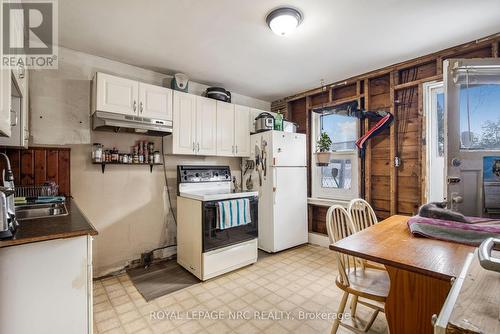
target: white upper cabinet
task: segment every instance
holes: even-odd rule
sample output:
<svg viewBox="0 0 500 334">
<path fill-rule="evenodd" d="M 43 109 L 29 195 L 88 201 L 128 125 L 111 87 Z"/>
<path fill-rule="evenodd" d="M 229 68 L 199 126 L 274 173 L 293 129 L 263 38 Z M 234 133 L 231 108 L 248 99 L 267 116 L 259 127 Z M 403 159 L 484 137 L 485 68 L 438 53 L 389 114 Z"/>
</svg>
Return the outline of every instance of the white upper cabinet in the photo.
<svg viewBox="0 0 500 334">
<path fill-rule="evenodd" d="M 172 146 L 168 148 L 171 153 L 176 154 L 196 154 L 196 112 L 197 96 L 180 92 L 174 90 L 173 97 L 173 131 L 172 136 L 167 136 L 166 139 L 172 141 Z"/>
<path fill-rule="evenodd" d="M 139 116 L 148 117 L 155 119 L 168 120 L 172 120 L 172 90 L 164 87 L 147 84 L 143 83 L 139 83 Z"/>
<path fill-rule="evenodd" d="M 11 70 L 0 66 L 0 136 L 5 137 L 11 137 L 11 85 Z"/>
<path fill-rule="evenodd" d="M 10 105 L 11 85 L 11 71 L 2 64 L 4 63 L 0 61 L 0 136 L 9 137 L 11 134 L 11 109 Z M 0 34 L 0 58 L 3 58 L 3 46 L 3 34 Z M 0 7 L 0 17 L 4 18 L 3 17 L 3 1 Z"/>
<path fill-rule="evenodd" d="M 217 101 L 217 156 L 234 156 L 235 154 L 234 136 L 235 130 L 234 124 L 235 114 L 235 105 L 233 104 Z"/>
<path fill-rule="evenodd" d="M 173 135 L 165 137 L 167 147 L 166 151 L 171 154 L 194 155 L 217 155 L 217 146 L 216 138 L 217 126 L 217 114 L 216 101 L 212 99 L 176 91 L 173 91 Z"/>
<path fill-rule="evenodd" d="M 173 117 L 172 89 L 153 85 L 98 72 L 94 80 L 94 110 L 120 114 L 140 116 L 154 119 L 171 121 Z"/>
<path fill-rule="evenodd" d="M 101 111 L 124 114 L 137 115 L 138 105 L 139 82 L 102 73 L 97 73 L 96 102 L 96 110 Z"/>
<path fill-rule="evenodd" d="M 234 129 L 235 129 L 234 139 L 235 151 L 235 155 L 239 157 L 246 157 L 250 156 L 250 108 L 245 106 L 235 105 Z"/>
<path fill-rule="evenodd" d="M 217 135 L 217 112 L 216 101 L 205 97 L 197 96 L 196 121 L 197 124 L 196 129 L 196 153 L 200 155 L 217 155 L 217 141 L 216 143 Z"/>
</svg>

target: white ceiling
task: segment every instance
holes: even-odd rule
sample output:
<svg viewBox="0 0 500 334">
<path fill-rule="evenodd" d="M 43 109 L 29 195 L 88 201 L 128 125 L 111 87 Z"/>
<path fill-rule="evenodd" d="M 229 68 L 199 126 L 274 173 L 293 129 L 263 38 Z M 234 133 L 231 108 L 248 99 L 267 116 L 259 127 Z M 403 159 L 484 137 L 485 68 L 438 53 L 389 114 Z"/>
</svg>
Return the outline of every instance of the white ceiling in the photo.
<svg viewBox="0 0 500 334">
<path fill-rule="evenodd" d="M 321 78 L 329 83 L 489 35 L 500 31 L 500 0 L 494 0 L 239 0 L 61 0 L 59 4 L 59 33 L 62 46 L 169 74 L 184 71 L 192 80 L 211 85 L 221 85 L 234 92 L 269 101 L 319 86 Z M 271 9 L 284 4 L 300 8 L 304 15 L 304 22 L 293 35 L 282 37 L 273 34 L 265 24 L 265 16 Z"/>
</svg>

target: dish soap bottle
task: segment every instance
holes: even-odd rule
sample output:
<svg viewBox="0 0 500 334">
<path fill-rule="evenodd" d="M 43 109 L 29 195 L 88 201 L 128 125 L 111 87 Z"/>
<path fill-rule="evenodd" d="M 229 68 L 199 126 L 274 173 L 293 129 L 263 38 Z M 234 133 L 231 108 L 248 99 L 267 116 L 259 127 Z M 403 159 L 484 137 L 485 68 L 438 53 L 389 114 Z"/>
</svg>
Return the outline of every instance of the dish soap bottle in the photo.
<svg viewBox="0 0 500 334">
<path fill-rule="evenodd" d="M 283 115 L 279 112 L 278 112 L 276 117 L 275 118 L 274 126 L 274 130 L 281 131 L 283 131 Z"/>
</svg>

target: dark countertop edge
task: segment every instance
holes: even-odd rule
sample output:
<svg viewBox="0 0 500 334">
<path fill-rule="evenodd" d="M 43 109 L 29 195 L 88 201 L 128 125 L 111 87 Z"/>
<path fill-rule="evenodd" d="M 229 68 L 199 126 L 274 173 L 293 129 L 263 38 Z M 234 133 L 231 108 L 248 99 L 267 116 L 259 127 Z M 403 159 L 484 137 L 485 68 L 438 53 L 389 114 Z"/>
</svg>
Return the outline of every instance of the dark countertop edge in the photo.
<svg viewBox="0 0 500 334">
<path fill-rule="evenodd" d="M 46 233 L 48 234 L 43 234 L 27 237 L 22 237 L 19 239 L 8 239 L 0 240 L 0 248 L 4 248 L 9 247 L 27 244 L 45 241 L 70 238 L 88 235 L 93 236 L 98 235 L 98 231 L 94 227 L 80 209 L 73 198 L 66 198 L 66 205 L 69 213 L 66 217 L 73 215 L 77 218 L 81 218 L 87 226 L 86 227 L 69 231 L 61 231 L 59 232 L 55 231 Z M 51 218 L 40 218 L 47 221 L 60 218 L 62 217 L 55 217 Z M 35 224 L 45 223 L 39 221 L 34 223 Z M 19 222 L 22 226 L 23 221 Z"/>
</svg>

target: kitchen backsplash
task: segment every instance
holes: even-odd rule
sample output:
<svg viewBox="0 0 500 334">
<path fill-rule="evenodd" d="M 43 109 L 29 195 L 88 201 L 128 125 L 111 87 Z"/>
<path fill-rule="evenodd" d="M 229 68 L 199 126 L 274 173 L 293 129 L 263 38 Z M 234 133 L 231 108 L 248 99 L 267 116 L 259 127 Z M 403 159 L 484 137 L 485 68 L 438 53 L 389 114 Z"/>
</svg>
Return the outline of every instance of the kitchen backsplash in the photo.
<svg viewBox="0 0 500 334">
<path fill-rule="evenodd" d="M 71 194 L 70 180 L 70 159 L 71 153 L 70 148 L 38 147 L 31 147 L 28 149 L 20 149 L 2 148 L 0 151 L 6 153 L 9 157 L 13 171 L 16 185 L 40 185 L 48 181 L 53 181 L 59 185 L 59 193 L 68 196 Z M 0 170 L 4 169 L 4 162 L 0 161 Z"/>
</svg>

